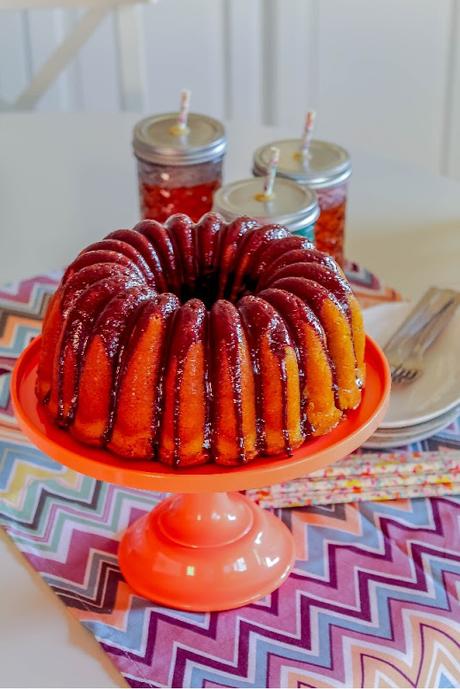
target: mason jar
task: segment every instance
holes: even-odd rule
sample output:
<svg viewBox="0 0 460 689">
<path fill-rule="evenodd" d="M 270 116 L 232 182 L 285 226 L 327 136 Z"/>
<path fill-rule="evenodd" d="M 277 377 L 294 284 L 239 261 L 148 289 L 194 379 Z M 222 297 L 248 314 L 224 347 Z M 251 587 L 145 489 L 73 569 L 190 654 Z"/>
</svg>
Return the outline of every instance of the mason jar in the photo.
<svg viewBox="0 0 460 689">
<path fill-rule="evenodd" d="M 263 224 L 273 223 L 283 225 L 294 234 L 302 236 L 314 241 L 315 223 L 319 215 L 319 206 L 315 192 L 307 188 L 303 188 L 290 180 L 275 178 L 272 195 L 269 199 L 264 198 L 264 189 L 263 180 L 259 178 L 250 178 L 225 185 L 217 191 L 214 197 L 214 205 L 213 210 L 219 213 L 228 221 L 244 215 L 254 218 Z"/>
<path fill-rule="evenodd" d="M 317 193 L 320 210 L 320 215 L 315 227 L 315 241 L 317 248 L 330 254 L 343 266 L 344 260 L 344 246 L 345 224 L 348 183 L 351 173 L 351 161 L 348 152 L 340 146 L 329 142 L 313 139 L 310 144 L 307 155 L 303 156 L 300 151 L 301 145 L 300 139 L 289 139 L 269 143 L 257 149 L 254 154 L 253 173 L 257 176 L 264 176 L 267 172 L 270 156 L 270 148 L 274 146 L 280 149 L 280 157 L 276 175 L 294 181 L 305 188 L 313 189 Z"/>
<path fill-rule="evenodd" d="M 226 139 L 224 127 L 218 120 L 204 115 L 189 113 L 186 128 L 182 131 L 177 125 L 177 113 L 167 113 L 146 118 L 136 124 L 133 134 L 133 148 L 137 163 L 141 214 L 144 219 L 154 219 L 162 223 L 171 215 L 178 212 L 187 213 L 195 223 L 205 213 L 212 209 L 214 192 L 221 186 L 223 162 L 226 148 Z"/>
</svg>

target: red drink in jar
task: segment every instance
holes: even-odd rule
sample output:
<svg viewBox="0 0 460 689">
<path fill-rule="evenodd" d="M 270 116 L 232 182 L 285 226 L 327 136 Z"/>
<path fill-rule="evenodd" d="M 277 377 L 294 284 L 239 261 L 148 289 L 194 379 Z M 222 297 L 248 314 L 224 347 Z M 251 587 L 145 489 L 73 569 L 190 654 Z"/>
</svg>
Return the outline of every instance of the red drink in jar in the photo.
<svg viewBox="0 0 460 689">
<path fill-rule="evenodd" d="M 203 214 L 212 209 L 214 192 L 221 186 L 223 159 L 226 147 L 225 131 L 223 125 L 213 118 L 192 113 L 188 115 L 187 126 L 181 130 L 177 125 L 178 116 L 175 112 L 150 117 L 139 122 L 134 129 L 133 146 L 138 165 L 139 194 L 142 217 L 156 220 L 162 222 L 175 213 L 182 212 L 190 216 L 193 221 L 198 221 Z"/>
<path fill-rule="evenodd" d="M 328 188 L 320 189 L 316 190 L 321 211 L 316 227 L 316 244 L 317 248 L 332 255 L 342 267 L 344 260 L 344 235 L 347 195 L 347 182 L 342 183 L 342 184 Z"/>
<path fill-rule="evenodd" d="M 302 155 L 300 138 L 269 143 L 257 149 L 254 155 L 254 172 L 256 176 L 265 175 L 270 154 L 270 147 L 275 146 L 280 149 L 280 158 L 277 171 L 278 175 L 295 181 L 302 186 L 313 189 L 317 194 L 321 212 L 315 227 L 315 243 L 317 248 L 330 254 L 343 266 L 344 260 L 344 236 L 348 180 L 351 174 L 351 164 L 350 157 L 346 150 L 335 144 L 313 139 L 310 144 L 306 155 Z"/>
</svg>

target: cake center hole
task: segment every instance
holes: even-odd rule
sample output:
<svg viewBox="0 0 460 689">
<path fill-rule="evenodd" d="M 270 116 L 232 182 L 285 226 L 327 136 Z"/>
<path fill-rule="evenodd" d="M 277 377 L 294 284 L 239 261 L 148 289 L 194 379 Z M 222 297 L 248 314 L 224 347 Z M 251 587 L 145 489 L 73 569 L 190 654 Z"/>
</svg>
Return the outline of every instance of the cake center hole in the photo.
<svg viewBox="0 0 460 689">
<path fill-rule="evenodd" d="M 182 284 L 181 293 L 179 296 L 182 304 L 193 298 L 201 300 L 209 311 L 215 302 L 220 298 L 226 299 L 235 303 L 243 296 L 254 293 L 256 286 L 256 282 L 248 277 L 242 283 L 236 295 L 232 297 L 234 281 L 234 276 L 231 272 L 228 277 L 223 295 L 219 295 L 220 281 L 219 271 L 210 271 L 197 276 L 194 287 L 186 284 Z"/>
</svg>

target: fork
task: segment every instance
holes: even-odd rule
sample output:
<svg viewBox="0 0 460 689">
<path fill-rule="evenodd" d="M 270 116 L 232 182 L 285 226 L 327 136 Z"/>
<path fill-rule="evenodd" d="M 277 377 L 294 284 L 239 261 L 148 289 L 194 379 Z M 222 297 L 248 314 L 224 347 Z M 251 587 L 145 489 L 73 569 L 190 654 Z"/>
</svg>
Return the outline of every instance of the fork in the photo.
<svg viewBox="0 0 460 689">
<path fill-rule="evenodd" d="M 425 295 L 406 321 L 390 339 L 384 349 L 390 363 L 392 380 L 395 383 L 409 383 L 415 381 L 423 372 L 423 359 L 426 352 L 447 325 L 455 312 L 460 296 L 452 290 L 438 290 L 431 288 Z M 435 312 L 431 313 L 440 297 L 444 302 Z"/>
</svg>

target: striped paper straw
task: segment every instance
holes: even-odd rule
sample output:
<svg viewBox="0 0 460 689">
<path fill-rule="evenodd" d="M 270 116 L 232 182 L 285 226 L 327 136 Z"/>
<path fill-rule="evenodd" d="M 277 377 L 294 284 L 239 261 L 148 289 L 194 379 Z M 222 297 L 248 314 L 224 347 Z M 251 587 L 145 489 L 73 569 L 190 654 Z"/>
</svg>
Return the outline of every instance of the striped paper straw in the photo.
<svg viewBox="0 0 460 689">
<path fill-rule="evenodd" d="M 307 157 L 313 134 L 313 131 L 316 114 L 314 110 L 309 110 L 306 115 L 304 128 L 301 143 L 301 153 L 303 157 Z"/>
<path fill-rule="evenodd" d="M 180 131 L 184 132 L 187 128 L 187 124 L 189 111 L 190 107 L 191 91 L 187 89 L 183 89 L 180 94 L 180 108 L 177 121 L 177 127 Z"/>
<path fill-rule="evenodd" d="M 264 191 L 263 195 L 265 199 L 269 199 L 273 197 L 273 188 L 280 156 L 280 152 L 279 148 L 275 147 L 270 148 L 271 155 L 270 160 L 268 166 L 267 173 L 264 180 Z"/>
</svg>

